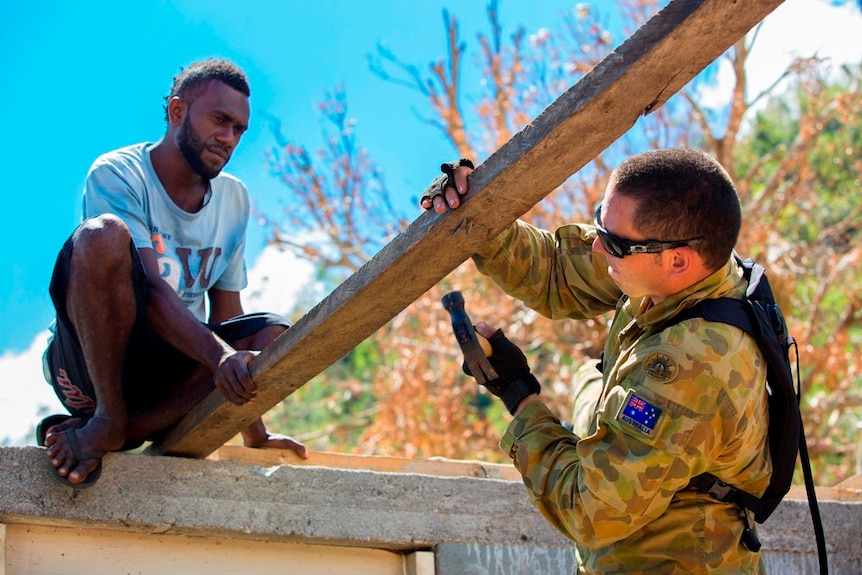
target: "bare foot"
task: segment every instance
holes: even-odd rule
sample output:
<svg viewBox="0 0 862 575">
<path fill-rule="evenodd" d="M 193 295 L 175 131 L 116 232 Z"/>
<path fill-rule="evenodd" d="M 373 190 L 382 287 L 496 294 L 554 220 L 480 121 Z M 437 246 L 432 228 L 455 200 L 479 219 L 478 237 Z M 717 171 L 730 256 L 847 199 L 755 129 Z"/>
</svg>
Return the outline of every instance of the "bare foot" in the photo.
<svg viewBox="0 0 862 575">
<path fill-rule="evenodd" d="M 46 434 L 45 443 L 49 457 L 58 474 L 73 484 L 81 484 L 99 466 L 103 452 L 119 450 L 123 446 L 124 426 L 119 427 L 110 420 L 99 416 L 91 418 L 82 428 L 68 421 L 51 427 Z M 79 455 L 99 454 L 95 456 L 87 457 L 78 460 Z M 82 422 L 77 420 L 78 425 Z"/>
<path fill-rule="evenodd" d="M 71 417 L 71 416 L 60 423 L 49 427 L 46 433 L 46 438 L 52 434 L 61 433 L 67 430 L 79 427 L 83 425 L 82 417 Z"/>
</svg>

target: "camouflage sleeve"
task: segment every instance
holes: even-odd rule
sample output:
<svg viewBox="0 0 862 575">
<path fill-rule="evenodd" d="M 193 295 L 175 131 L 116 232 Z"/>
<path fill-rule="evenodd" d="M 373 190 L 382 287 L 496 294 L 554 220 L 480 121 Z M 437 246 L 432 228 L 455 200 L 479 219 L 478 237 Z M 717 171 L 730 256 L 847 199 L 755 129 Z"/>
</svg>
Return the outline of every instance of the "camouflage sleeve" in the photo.
<svg viewBox="0 0 862 575">
<path fill-rule="evenodd" d="M 603 256 L 593 253 L 592 248 L 595 230 L 589 225 L 569 225 L 559 228 L 554 235 L 519 220 L 485 246 L 473 258 L 480 272 L 490 277 L 506 292 L 546 317 L 583 319 L 597 316 L 613 309 L 622 294 L 607 273 L 607 263 Z"/>
<path fill-rule="evenodd" d="M 721 329 L 736 330 L 722 324 L 708 334 L 690 334 L 683 327 L 668 329 L 682 335 L 687 345 L 660 344 L 635 348 L 612 368 L 607 391 L 600 403 L 596 433 L 581 439 L 565 429 L 541 402 L 532 402 L 512 421 L 500 445 L 510 455 L 521 474 L 533 503 L 562 534 L 589 548 L 603 547 L 628 537 L 665 513 L 676 492 L 685 488 L 692 476 L 708 471 L 730 478 L 731 482 L 755 493 L 765 488 L 770 470 L 766 450 L 765 395 L 753 368 L 716 357 L 712 340 L 708 345 L 703 339 L 723 337 Z M 718 346 L 731 357 L 744 345 L 741 332 L 729 334 L 728 346 Z"/>
<path fill-rule="evenodd" d="M 594 359 L 589 359 L 574 374 L 571 387 L 572 391 L 571 429 L 578 437 L 586 437 L 593 432 L 594 417 L 603 387 L 602 373 L 597 366 L 600 360 Z"/>
</svg>

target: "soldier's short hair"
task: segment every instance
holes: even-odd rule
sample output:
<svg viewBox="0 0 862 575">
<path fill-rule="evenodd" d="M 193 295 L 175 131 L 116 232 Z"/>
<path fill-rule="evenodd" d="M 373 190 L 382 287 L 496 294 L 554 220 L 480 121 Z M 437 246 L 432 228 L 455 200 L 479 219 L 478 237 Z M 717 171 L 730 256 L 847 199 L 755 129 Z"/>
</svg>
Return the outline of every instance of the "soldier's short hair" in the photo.
<svg viewBox="0 0 862 575">
<path fill-rule="evenodd" d="M 649 239 L 668 241 L 702 238 L 701 242 L 690 246 L 701 255 L 707 268 L 714 271 L 726 264 L 737 241 L 741 225 L 741 210 L 737 191 L 728 173 L 714 158 L 703 152 L 686 149 L 661 149 L 635 155 L 627 159 L 614 170 L 610 180 L 614 193 L 637 200 L 638 204 L 633 223 L 635 229 Z"/>
<path fill-rule="evenodd" d="M 184 68 L 175 76 L 169 93 L 164 99 L 165 122 L 168 122 L 168 106 L 172 97 L 178 97 L 188 104 L 190 104 L 203 93 L 210 82 L 214 80 L 220 81 L 250 98 L 250 87 L 245 73 L 235 64 L 225 59 L 217 58 L 209 58 L 191 64 Z"/>
</svg>

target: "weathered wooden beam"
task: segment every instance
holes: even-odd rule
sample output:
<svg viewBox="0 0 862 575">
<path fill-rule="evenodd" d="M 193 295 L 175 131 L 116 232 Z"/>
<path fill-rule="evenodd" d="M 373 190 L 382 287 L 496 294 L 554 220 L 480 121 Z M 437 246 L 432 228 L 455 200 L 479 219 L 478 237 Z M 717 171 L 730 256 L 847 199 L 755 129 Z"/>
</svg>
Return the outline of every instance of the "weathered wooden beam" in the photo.
<svg viewBox="0 0 862 575">
<path fill-rule="evenodd" d="M 427 475 L 458 477 L 473 477 L 517 481 L 521 482 L 521 476 L 515 467 L 510 464 L 499 464 L 468 460 L 455 460 L 435 457 L 431 458 L 375 456 L 326 452 L 313 452 L 308 459 L 302 459 L 292 451 L 287 449 L 259 449 L 247 448 L 234 445 L 224 445 L 209 455 L 208 459 L 222 461 L 233 461 L 247 466 L 274 467 L 287 464 L 293 466 L 314 466 L 347 469 L 369 470 L 390 473 L 413 473 Z M 862 501 L 862 496 L 856 497 Z"/>
<path fill-rule="evenodd" d="M 783 0 L 673 0 L 507 143 L 476 168 L 470 179 L 471 192 L 461 209 L 440 215 L 427 211 L 259 355 L 251 367 L 260 392 L 254 402 L 238 407 L 224 401 L 215 391 L 150 449 L 150 453 L 206 457 L 246 426 L 340 358 L 418 298 L 473 254 L 476 248 L 508 226 L 629 130 L 639 117 L 659 107 L 779 5 Z M 428 158 L 430 167 L 441 158 Z"/>
</svg>

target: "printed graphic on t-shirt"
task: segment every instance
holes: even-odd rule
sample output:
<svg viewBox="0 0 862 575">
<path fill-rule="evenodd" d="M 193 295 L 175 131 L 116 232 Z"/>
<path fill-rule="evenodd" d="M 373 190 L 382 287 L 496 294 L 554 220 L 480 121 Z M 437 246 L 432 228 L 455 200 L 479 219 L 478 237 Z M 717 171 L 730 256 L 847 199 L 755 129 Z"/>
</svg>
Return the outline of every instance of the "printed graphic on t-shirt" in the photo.
<svg viewBox="0 0 862 575">
<path fill-rule="evenodd" d="M 178 247 L 173 248 L 173 253 L 161 234 L 156 233 L 151 238 L 152 244 L 157 257 L 161 277 L 165 280 L 184 301 L 193 301 L 198 298 L 209 289 L 214 270 L 223 250 L 219 247 L 211 247 L 194 250 L 188 248 Z"/>
</svg>

